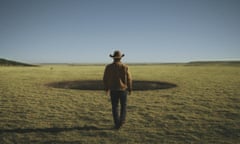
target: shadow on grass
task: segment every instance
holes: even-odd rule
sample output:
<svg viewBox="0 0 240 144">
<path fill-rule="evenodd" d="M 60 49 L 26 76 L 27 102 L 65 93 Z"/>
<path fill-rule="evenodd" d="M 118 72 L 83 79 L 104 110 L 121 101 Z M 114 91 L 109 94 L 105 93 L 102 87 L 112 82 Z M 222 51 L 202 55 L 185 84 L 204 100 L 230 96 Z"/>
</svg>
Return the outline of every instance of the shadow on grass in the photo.
<svg viewBox="0 0 240 144">
<path fill-rule="evenodd" d="M 5 133 L 28 133 L 37 132 L 54 133 L 64 132 L 78 130 L 82 131 L 99 130 L 112 130 L 112 128 L 99 128 L 95 126 L 82 126 L 84 127 L 80 127 L 64 128 L 59 128 L 55 127 L 51 128 L 30 128 L 24 129 L 20 128 L 14 129 L 0 129 L 0 134 Z"/>
<path fill-rule="evenodd" d="M 78 80 L 76 81 L 67 81 L 55 82 L 47 84 L 47 86 L 55 88 L 71 89 L 84 90 L 104 90 L 103 81 L 99 80 Z M 141 91 L 150 90 L 167 89 L 177 87 L 177 85 L 172 83 L 155 81 L 133 81 L 133 90 L 137 90 Z"/>
</svg>

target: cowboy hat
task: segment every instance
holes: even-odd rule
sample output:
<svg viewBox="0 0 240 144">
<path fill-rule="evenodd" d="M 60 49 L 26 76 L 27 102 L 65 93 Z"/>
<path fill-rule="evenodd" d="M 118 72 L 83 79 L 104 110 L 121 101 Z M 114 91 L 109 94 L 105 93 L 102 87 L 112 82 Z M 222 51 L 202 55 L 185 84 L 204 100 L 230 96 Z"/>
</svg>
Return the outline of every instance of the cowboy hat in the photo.
<svg viewBox="0 0 240 144">
<path fill-rule="evenodd" d="M 121 58 L 124 57 L 124 54 L 121 54 L 121 52 L 117 50 L 113 52 L 115 53 L 112 55 L 111 53 L 109 56 L 115 59 Z"/>
</svg>

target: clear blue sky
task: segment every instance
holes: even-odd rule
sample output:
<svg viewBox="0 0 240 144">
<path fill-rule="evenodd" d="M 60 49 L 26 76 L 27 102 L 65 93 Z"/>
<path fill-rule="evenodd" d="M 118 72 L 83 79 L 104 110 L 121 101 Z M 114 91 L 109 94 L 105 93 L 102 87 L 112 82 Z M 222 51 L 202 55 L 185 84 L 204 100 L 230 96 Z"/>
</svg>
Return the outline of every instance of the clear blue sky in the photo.
<svg viewBox="0 0 240 144">
<path fill-rule="evenodd" d="M 125 55 L 124 62 L 184 62 L 200 60 L 240 60 L 240 0 L 0 0 L 0 58 L 12 59 L 30 63 L 61 62 L 74 63 L 104 63 L 111 62 L 110 53 L 117 49 L 122 51 Z"/>
</svg>

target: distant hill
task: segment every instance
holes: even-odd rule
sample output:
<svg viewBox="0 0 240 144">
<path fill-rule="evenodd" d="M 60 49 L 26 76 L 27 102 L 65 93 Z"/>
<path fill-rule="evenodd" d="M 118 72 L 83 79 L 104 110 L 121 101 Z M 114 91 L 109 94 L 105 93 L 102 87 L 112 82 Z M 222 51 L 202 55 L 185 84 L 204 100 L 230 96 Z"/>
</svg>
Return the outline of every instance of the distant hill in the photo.
<svg viewBox="0 0 240 144">
<path fill-rule="evenodd" d="M 34 65 L 28 64 L 20 62 L 9 60 L 0 58 L 0 66 L 36 66 Z"/>
<path fill-rule="evenodd" d="M 200 66 L 204 65 L 208 66 L 208 65 L 210 66 L 215 65 L 215 66 L 219 65 L 230 66 L 240 66 L 240 61 L 195 61 L 191 62 L 185 64 L 188 66 Z"/>
</svg>

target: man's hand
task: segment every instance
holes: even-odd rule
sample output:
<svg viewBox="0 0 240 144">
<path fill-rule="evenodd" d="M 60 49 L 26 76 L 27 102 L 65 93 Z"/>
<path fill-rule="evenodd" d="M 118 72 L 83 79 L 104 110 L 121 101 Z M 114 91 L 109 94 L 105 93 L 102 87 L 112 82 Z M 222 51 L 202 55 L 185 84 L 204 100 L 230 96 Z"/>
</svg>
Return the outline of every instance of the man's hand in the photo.
<svg viewBox="0 0 240 144">
<path fill-rule="evenodd" d="M 128 91 L 128 95 L 131 95 L 132 91 Z"/>
<path fill-rule="evenodd" d="M 104 91 L 106 92 L 106 96 L 110 96 L 110 91 L 108 90 Z"/>
<path fill-rule="evenodd" d="M 109 103 L 111 100 L 110 95 L 110 91 L 108 90 L 104 91 L 106 92 L 106 96 L 109 97 L 107 99 Z"/>
</svg>

